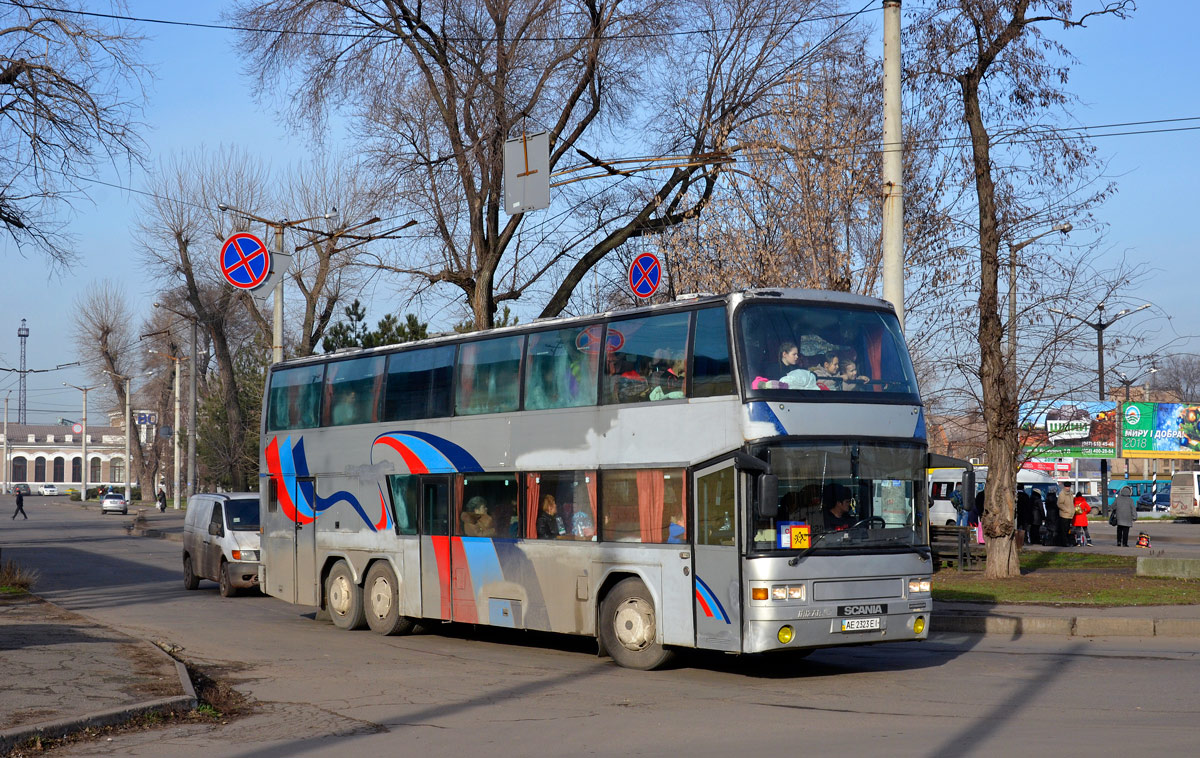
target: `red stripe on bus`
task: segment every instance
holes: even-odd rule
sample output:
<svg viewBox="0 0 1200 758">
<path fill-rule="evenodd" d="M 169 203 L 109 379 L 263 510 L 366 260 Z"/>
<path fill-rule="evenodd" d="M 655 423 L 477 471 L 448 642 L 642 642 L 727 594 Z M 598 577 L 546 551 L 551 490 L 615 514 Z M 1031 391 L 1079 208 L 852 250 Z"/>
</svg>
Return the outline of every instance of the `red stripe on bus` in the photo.
<svg viewBox="0 0 1200 758">
<path fill-rule="evenodd" d="M 460 537 L 452 537 L 451 541 L 452 561 L 456 578 L 462 577 L 463 587 L 453 586 L 454 620 L 458 622 L 473 623 L 479 623 L 478 613 L 469 564 Z"/>
<path fill-rule="evenodd" d="M 376 444 L 385 444 L 394 449 L 402 458 L 412 474 L 424 474 L 429 473 L 428 468 L 412 450 L 395 439 L 390 437 L 385 436 L 377 439 Z"/>
<path fill-rule="evenodd" d="M 440 614 L 438 618 L 449 620 L 451 616 L 451 581 L 449 536 L 432 536 L 431 539 L 437 565 L 438 582 L 440 593 Z"/>
</svg>

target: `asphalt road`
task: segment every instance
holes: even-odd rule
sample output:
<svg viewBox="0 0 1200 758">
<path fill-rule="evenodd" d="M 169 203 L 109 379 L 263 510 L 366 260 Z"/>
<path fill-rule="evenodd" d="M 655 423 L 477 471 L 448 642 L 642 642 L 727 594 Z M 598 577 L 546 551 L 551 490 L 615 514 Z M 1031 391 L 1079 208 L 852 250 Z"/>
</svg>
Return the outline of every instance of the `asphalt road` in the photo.
<svg viewBox="0 0 1200 758">
<path fill-rule="evenodd" d="M 1018 639 L 940 634 L 927 642 L 816 651 L 808 659 L 690 654 L 674 669 L 649 673 L 624 670 L 595 655 L 592 640 L 441 625 L 428 633 L 384 639 L 367 631 L 347 633 L 312 618 L 313 611 L 256 594 L 223 600 L 212 582 L 193 593 L 182 589 L 179 544 L 125 535 L 126 520 L 65 504 L 39 506 L 30 521 L 0 526 L 2 556 L 41 571 L 37 594 L 127 633 L 179 646 L 183 657 L 228 680 L 259 702 L 256 713 L 225 725 L 192 725 L 117 737 L 113 741 L 72 746 L 61 755 L 211 756 L 481 755 L 727 755 L 884 754 L 903 756 L 1021 755 L 1088 756 L 1135 749 L 1145 755 L 1193 755 L 1200 702 L 1193 694 L 1200 677 L 1200 641 L 1186 638 L 1071 638 L 1035 634 Z"/>
</svg>

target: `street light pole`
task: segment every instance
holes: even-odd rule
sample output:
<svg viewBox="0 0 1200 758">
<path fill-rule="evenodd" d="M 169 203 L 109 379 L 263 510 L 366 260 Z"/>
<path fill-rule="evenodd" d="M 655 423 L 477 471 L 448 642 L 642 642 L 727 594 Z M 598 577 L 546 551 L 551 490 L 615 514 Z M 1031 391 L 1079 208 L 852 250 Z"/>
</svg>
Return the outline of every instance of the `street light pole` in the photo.
<svg viewBox="0 0 1200 758">
<path fill-rule="evenodd" d="M 105 370 L 103 372 L 117 379 L 123 380 L 125 392 L 124 430 L 125 434 L 124 459 L 125 479 L 124 496 L 127 506 L 131 499 L 131 484 L 130 480 L 131 462 L 130 458 L 131 450 L 130 436 L 131 426 L 131 409 L 130 392 L 131 378 Z"/>
<path fill-rule="evenodd" d="M 1099 317 L 1095 322 L 1055 308 L 1048 308 L 1051 312 L 1080 322 L 1094 329 L 1097 334 L 1098 380 L 1098 398 L 1101 402 L 1105 401 L 1105 392 L 1104 381 L 1105 375 L 1103 338 L 1104 330 L 1122 318 L 1152 306 L 1147 303 L 1132 309 L 1124 309 L 1115 314 L 1112 318 L 1106 321 L 1104 317 L 1105 306 L 1102 301 L 1097 306 Z M 1101 458 L 1100 462 L 1101 474 L 1101 504 L 1103 516 L 1108 514 L 1108 458 Z"/>
<path fill-rule="evenodd" d="M 62 382 L 63 386 L 70 387 L 81 391 L 83 395 L 82 408 L 82 417 L 81 421 L 82 429 L 81 441 L 82 451 L 81 484 L 81 502 L 87 502 L 87 487 L 89 468 L 87 454 L 87 393 L 97 386 L 82 387 Z"/>
<path fill-rule="evenodd" d="M 1125 392 L 1125 403 L 1130 403 L 1130 389 L 1131 385 L 1152 374 L 1157 372 L 1157 368 L 1152 366 L 1145 374 L 1140 375 L 1134 379 L 1130 379 L 1122 372 L 1117 372 L 1120 379 L 1120 383 L 1124 386 Z M 1125 474 L 1125 478 L 1129 479 L 1129 458 L 1122 456 L 1124 461 Z M 1122 413 L 1122 426 L 1124 423 L 1124 417 Z M 1143 466 L 1143 475 L 1145 472 L 1145 466 Z"/>
<path fill-rule="evenodd" d="M 10 482 L 9 477 L 9 443 L 8 428 L 9 406 L 9 400 L 12 390 L 8 390 L 5 395 L 4 408 L 4 459 L 3 468 L 4 485 L 3 492 L 8 494 Z"/>
<path fill-rule="evenodd" d="M 163 309 L 188 320 L 191 325 L 191 332 L 189 384 L 189 418 L 188 441 L 187 476 L 186 493 L 188 497 L 195 493 L 196 479 L 196 455 L 197 369 L 198 364 L 197 335 L 198 326 L 196 317 L 175 310 L 158 302 L 154 302 L 153 307 Z"/>
<path fill-rule="evenodd" d="M 180 384 L 180 362 L 186 360 L 186 356 L 176 356 L 156 350 L 149 350 L 150 353 L 162 355 L 174 363 L 174 426 L 172 431 L 173 467 L 174 478 L 173 485 L 174 509 L 180 510 L 181 472 L 179 430 L 181 411 Z"/>
<path fill-rule="evenodd" d="M 223 212 L 232 212 L 245 218 L 267 224 L 274 231 L 275 245 L 274 255 L 283 256 L 283 229 L 319 219 L 330 219 L 339 215 L 336 208 L 325 214 L 295 221 L 290 221 L 286 219 L 275 221 L 250 213 L 224 203 L 218 203 L 217 208 Z M 272 363 L 280 363 L 283 359 L 283 298 L 285 277 L 280 276 L 274 290 L 272 337 Z"/>
<path fill-rule="evenodd" d="M 1063 222 L 1055 225 L 1048 230 L 1023 241 L 1009 246 L 1009 283 L 1008 304 L 1009 316 L 1008 339 L 1008 363 L 1013 381 L 1014 393 L 1016 385 L 1017 311 L 1016 305 L 1017 281 L 1017 253 L 1025 247 L 1043 237 L 1056 231 L 1066 235 L 1074 228 L 1069 222 Z"/>
</svg>

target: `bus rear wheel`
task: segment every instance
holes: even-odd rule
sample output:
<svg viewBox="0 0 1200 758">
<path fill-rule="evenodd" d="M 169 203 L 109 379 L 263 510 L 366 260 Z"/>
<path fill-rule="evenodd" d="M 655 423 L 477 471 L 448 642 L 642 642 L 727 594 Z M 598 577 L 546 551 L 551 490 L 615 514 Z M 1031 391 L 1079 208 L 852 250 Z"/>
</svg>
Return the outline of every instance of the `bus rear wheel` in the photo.
<svg viewBox="0 0 1200 758">
<path fill-rule="evenodd" d="M 334 625 L 342 629 L 351 630 L 362 628 L 365 623 L 362 590 L 355 582 L 348 565 L 345 561 L 339 560 L 332 568 L 327 578 L 325 587 L 326 605 Z"/>
<path fill-rule="evenodd" d="M 399 615 L 399 584 L 394 573 L 387 563 L 380 561 L 372 565 L 366 576 L 364 589 L 366 621 L 372 631 L 385 636 L 409 633 L 414 627 L 413 619 Z"/>
<path fill-rule="evenodd" d="M 642 581 L 635 578 L 627 578 L 618 583 L 611 591 L 602 603 L 599 633 L 602 643 L 617 664 L 623 667 L 641 670 L 653 670 L 668 663 L 673 657 L 673 652 L 656 642 L 657 632 L 657 622 L 656 611 L 652 597 Z"/>
</svg>

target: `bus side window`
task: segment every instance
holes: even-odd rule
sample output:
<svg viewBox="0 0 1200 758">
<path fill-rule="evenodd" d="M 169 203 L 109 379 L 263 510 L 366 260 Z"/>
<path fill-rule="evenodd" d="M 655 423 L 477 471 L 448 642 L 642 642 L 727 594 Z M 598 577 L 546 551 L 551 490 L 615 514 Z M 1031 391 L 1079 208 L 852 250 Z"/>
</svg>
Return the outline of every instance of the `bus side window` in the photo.
<svg viewBox="0 0 1200 758">
<path fill-rule="evenodd" d="M 383 416 L 383 420 L 390 421 L 445 417 L 452 415 L 450 398 L 453 386 L 455 350 L 453 345 L 400 352 L 390 355 L 387 360 L 387 374 Z"/>
<path fill-rule="evenodd" d="M 463 345 L 459 353 L 455 399 L 455 415 L 468 415 L 514 411 L 518 408 L 520 384 L 519 375 L 524 336 L 514 336 L 477 341 Z"/>
<path fill-rule="evenodd" d="M 596 404 L 596 378 L 599 359 L 599 324 L 589 327 L 560 330 L 529 335 L 524 373 L 525 381 L 525 409 L 530 410 L 586 406 Z M 580 343 L 588 350 L 580 350 Z"/>
<path fill-rule="evenodd" d="M 690 312 L 679 312 L 609 323 L 606 340 L 606 348 L 615 347 L 607 353 L 604 403 L 621 403 L 663 399 L 673 392 L 682 390 L 682 377 L 676 376 L 686 354 Z M 678 390 L 664 384 L 673 374 L 680 382 Z"/>
<path fill-rule="evenodd" d="M 322 426 L 335 426 L 373 422 L 378 420 L 377 378 L 383 373 L 385 359 L 382 355 L 366 358 L 340 361 L 329 364 L 325 378 Z"/>
<path fill-rule="evenodd" d="M 297 367 L 273 372 L 271 376 L 271 387 L 269 395 L 268 426 L 270 431 L 309 428 L 316 427 L 321 400 L 321 390 L 325 366 L 318 364 Z"/>
<path fill-rule="evenodd" d="M 417 533 L 417 514 L 419 499 L 420 479 L 415 475 L 388 475 L 388 480 L 392 501 L 392 506 L 396 532 L 403 535 L 413 535 Z"/>
<path fill-rule="evenodd" d="M 691 390 L 690 397 L 706 397 L 732 394 L 734 391 L 725 310 L 721 308 L 707 308 L 696 313 L 692 353 Z"/>
</svg>

